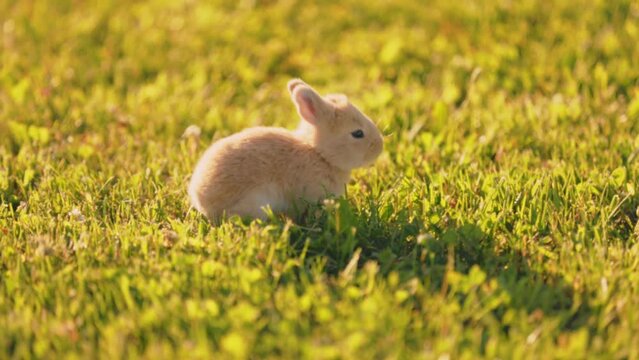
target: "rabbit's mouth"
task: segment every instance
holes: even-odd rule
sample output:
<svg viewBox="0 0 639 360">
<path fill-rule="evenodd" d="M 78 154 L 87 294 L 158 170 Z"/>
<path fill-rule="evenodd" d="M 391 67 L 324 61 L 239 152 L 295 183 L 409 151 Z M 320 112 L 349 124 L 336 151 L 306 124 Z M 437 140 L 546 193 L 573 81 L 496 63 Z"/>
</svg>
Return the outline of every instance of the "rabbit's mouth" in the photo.
<svg viewBox="0 0 639 360">
<path fill-rule="evenodd" d="M 364 158 L 366 160 L 364 161 L 365 165 L 363 166 L 368 166 L 372 165 L 382 152 L 383 150 L 383 141 L 381 137 L 380 138 L 370 142 L 369 146 Z"/>
<path fill-rule="evenodd" d="M 363 164 L 362 167 L 368 167 L 373 166 L 376 160 L 379 156 L 381 153 L 383 149 L 381 147 L 375 148 L 371 147 L 364 158 Z"/>
</svg>

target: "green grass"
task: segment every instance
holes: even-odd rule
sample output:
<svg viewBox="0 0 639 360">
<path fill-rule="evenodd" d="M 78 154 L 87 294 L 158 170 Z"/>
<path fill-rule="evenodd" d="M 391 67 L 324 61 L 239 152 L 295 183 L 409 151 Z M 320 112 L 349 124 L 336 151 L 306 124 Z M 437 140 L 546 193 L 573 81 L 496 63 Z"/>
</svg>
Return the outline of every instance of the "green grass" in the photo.
<svg viewBox="0 0 639 360">
<path fill-rule="evenodd" d="M 639 184 L 639 2 L 626 0 L 448 1 L 339 2 L 251 1 L 212 3 L 201 1 L 4 1 L 0 1 L 0 358 L 104 357 L 283 358 L 354 359 L 377 358 L 639 358 Z M 185 187 L 198 156 L 214 140 L 255 124 L 294 127 L 298 120 L 285 88 L 286 81 L 298 75 L 322 92 L 344 92 L 384 128 L 386 149 L 374 167 L 356 172 L 345 196 L 313 209 L 305 223 L 295 224 L 280 218 L 248 223 L 233 219 L 213 228 L 189 206 Z M 190 124 L 202 127 L 201 138 L 181 137 Z"/>
</svg>

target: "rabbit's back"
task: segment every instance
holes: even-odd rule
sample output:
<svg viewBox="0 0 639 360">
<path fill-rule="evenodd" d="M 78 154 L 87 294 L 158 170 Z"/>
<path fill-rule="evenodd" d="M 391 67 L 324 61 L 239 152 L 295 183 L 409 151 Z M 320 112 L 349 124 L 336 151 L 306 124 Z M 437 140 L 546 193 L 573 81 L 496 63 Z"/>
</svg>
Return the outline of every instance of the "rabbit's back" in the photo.
<svg viewBox="0 0 639 360">
<path fill-rule="evenodd" d="M 260 207 L 268 205 L 276 211 L 287 211 L 300 198 L 307 200 L 317 200 L 328 192 L 339 193 L 343 191 L 343 182 L 347 181 L 348 174 L 336 178 L 334 169 L 324 161 L 310 144 L 305 143 L 288 130 L 268 127 L 257 127 L 248 129 L 218 141 L 207 150 L 197 165 L 189 187 L 189 192 L 193 205 L 210 218 L 215 218 L 224 212 L 255 217 L 261 214 Z"/>
</svg>

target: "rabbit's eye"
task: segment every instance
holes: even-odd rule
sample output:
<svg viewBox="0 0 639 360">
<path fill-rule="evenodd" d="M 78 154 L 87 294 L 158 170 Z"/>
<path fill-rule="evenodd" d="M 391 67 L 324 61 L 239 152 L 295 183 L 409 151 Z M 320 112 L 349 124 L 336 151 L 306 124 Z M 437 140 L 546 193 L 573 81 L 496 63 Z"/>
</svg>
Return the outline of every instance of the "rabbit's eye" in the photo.
<svg viewBox="0 0 639 360">
<path fill-rule="evenodd" d="M 360 129 L 357 130 L 352 132 L 351 135 L 355 138 L 359 139 L 364 137 L 364 132 Z"/>
</svg>

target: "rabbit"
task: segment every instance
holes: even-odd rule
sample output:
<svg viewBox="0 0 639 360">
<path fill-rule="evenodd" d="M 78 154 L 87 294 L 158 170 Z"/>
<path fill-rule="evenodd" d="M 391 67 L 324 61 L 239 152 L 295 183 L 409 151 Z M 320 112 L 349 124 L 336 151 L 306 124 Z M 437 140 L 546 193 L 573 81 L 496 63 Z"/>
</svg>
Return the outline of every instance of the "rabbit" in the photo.
<svg viewBox="0 0 639 360">
<path fill-rule="evenodd" d="M 197 164 L 191 178 L 188 190 L 192 206 L 213 222 L 223 215 L 267 219 L 267 206 L 275 213 L 282 213 L 289 216 L 299 215 L 308 203 L 315 203 L 332 195 L 343 196 L 352 169 L 372 165 L 383 150 L 383 137 L 376 125 L 342 94 L 330 94 L 323 97 L 301 79 L 293 79 L 287 83 L 288 90 L 301 118 L 300 124 L 295 131 L 274 127 L 253 127 L 214 142 L 205 152 Z"/>
</svg>

